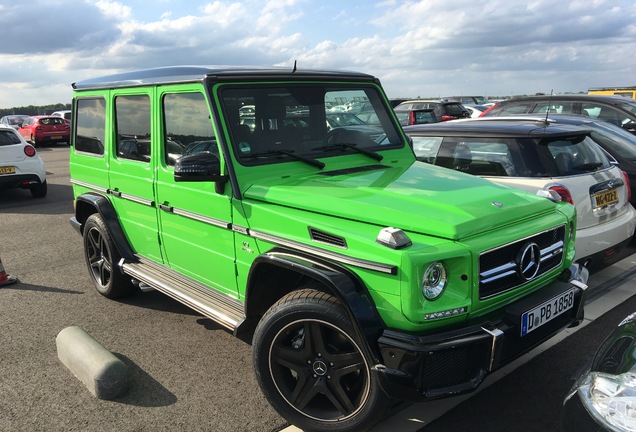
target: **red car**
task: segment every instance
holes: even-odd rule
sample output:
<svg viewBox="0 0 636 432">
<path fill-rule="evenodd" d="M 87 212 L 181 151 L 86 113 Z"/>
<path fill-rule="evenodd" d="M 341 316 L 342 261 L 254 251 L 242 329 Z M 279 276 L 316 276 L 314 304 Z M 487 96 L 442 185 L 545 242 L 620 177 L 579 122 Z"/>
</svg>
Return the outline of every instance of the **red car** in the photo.
<svg viewBox="0 0 636 432">
<path fill-rule="evenodd" d="M 18 130 L 24 139 L 30 142 L 36 147 L 45 142 L 70 142 L 70 123 L 61 117 L 51 116 L 31 116 L 24 121 L 22 125 Z"/>
</svg>

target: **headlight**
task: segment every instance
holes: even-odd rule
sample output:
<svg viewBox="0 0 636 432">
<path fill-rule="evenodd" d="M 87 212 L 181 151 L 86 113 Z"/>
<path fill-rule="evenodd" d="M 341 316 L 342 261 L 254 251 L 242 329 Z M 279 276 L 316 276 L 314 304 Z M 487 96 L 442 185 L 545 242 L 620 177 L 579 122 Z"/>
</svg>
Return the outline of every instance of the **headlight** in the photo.
<svg viewBox="0 0 636 432">
<path fill-rule="evenodd" d="M 626 431 L 636 431 L 636 375 L 632 372 L 619 375 L 613 375 L 597 372 L 590 372 L 588 376 L 578 390 L 581 399 L 586 409 L 597 421 L 611 430 Z"/>
<path fill-rule="evenodd" d="M 441 262 L 433 262 L 428 266 L 424 272 L 422 283 L 422 290 L 424 297 L 428 300 L 435 300 L 441 295 L 446 285 L 447 279 L 447 273 L 445 265 Z"/>
</svg>

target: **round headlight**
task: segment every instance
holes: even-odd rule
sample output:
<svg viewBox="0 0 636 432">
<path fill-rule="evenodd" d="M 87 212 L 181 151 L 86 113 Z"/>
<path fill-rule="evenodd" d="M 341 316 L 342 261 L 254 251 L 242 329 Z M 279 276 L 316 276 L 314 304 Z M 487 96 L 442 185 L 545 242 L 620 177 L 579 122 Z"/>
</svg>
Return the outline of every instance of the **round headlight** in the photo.
<svg viewBox="0 0 636 432">
<path fill-rule="evenodd" d="M 424 272 L 422 283 L 422 290 L 424 297 L 428 300 L 435 300 L 441 295 L 446 285 L 447 279 L 447 273 L 445 265 L 441 262 L 433 262 L 428 266 Z"/>
</svg>

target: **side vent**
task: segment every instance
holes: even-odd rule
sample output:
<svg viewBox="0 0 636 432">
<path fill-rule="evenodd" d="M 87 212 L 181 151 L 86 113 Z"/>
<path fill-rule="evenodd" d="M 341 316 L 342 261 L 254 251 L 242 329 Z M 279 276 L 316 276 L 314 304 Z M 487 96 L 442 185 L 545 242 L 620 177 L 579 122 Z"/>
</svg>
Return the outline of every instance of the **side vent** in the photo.
<svg viewBox="0 0 636 432">
<path fill-rule="evenodd" d="M 314 228 L 309 227 L 309 231 L 310 237 L 314 242 L 325 244 L 344 249 L 347 249 L 347 244 L 345 239 L 340 236 L 336 236 Z"/>
</svg>

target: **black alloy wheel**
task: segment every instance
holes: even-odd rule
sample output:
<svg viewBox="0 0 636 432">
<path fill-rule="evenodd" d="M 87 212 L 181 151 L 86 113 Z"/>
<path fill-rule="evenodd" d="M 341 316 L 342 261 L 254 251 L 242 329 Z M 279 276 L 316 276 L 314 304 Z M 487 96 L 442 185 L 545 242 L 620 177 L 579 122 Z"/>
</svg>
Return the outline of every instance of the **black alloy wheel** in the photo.
<svg viewBox="0 0 636 432">
<path fill-rule="evenodd" d="M 255 368 L 259 383 L 268 399 L 281 415 L 300 428 L 309 431 L 360 431 L 368 429 L 381 419 L 389 405 L 389 400 L 380 388 L 375 375 L 371 373 L 371 363 L 355 336 L 349 317 L 335 297 L 320 291 L 306 289 L 290 293 L 270 308 L 258 325 L 254 339 Z"/>
<path fill-rule="evenodd" d="M 84 249 L 86 262 L 92 279 L 98 292 L 109 298 L 116 298 L 125 295 L 130 294 L 133 288 L 131 279 L 122 273 L 114 266 L 121 258 L 101 217 L 97 214 L 93 214 L 87 220 L 84 227 Z"/>
</svg>

